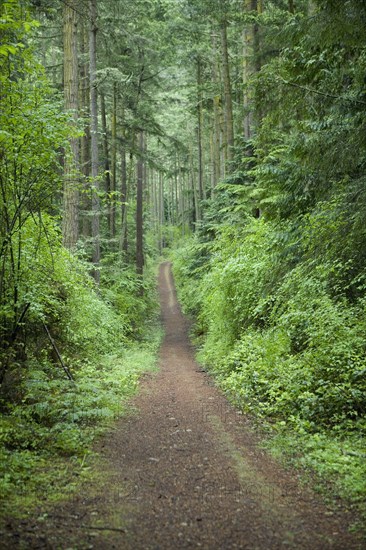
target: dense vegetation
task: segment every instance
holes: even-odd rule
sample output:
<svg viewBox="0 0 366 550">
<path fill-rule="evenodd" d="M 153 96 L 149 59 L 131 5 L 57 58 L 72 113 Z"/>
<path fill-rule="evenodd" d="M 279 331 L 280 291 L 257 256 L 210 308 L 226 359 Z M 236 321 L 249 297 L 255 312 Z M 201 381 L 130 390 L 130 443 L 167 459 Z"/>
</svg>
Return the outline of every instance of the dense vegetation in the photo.
<svg viewBox="0 0 366 550">
<path fill-rule="evenodd" d="M 152 363 L 158 336 L 147 329 L 155 311 L 153 261 L 166 245 L 173 248 L 174 269 L 184 307 L 194 315 L 199 356 L 237 406 L 251 413 L 276 436 L 271 444 L 283 449 L 303 449 L 299 459 L 327 479 L 333 479 L 338 491 L 360 504 L 365 490 L 365 458 L 366 322 L 366 259 L 364 246 L 366 213 L 366 115 L 366 7 L 356 0 L 137 0 L 133 4 L 127 0 L 5 0 L 0 6 L 0 118 L 0 262 L 1 456 L 4 474 L 0 489 L 6 495 L 50 481 L 49 458 L 81 465 L 95 435 L 121 411 L 121 402 L 135 388 L 138 372 Z"/>
<path fill-rule="evenodd" d="M 89 261 L 88 234 L 71 248 L 65 240 L 65 227 L 61 230 L 60 218 L 64 217 L 65 203 L 62 197 L 65 168 L 72 155 L 72 140 L 82 139 L 84 123 L 75 120 L 74 113 L 64 109 L 62 96 L 57 89 L 57 81 L 51 82 L 36 55 L 38 40 L 35 34 L 41 27 L 39 22 L 31 17 L 31 3 L 11 1 L 1 4 L 0 91 L 1 98 L 0 131 L 0 379 L 1 383 L 0 458 L 1 468 L 0 494 L 14 512 L 14 498 L 20 511 L 39 498 L 62 492 L 66 486 L 71 489 L 76 478 L 85 468 L 93 439 L 110 425 L 112 419 L 124 412 L 126 398 L 135 390 L 140 372 L 153 367 L 160 338 L 159 330 L 154 328 L 156 315 L 154 252 L 146 257 L 144 279 L 136 273 L 132 252 L 120 250 L 102 227 L 105 242 L 96 277 Z M 72 175 L 82 182 L 82 174 Z"/>
<path fill-rule="evenodd" d="M 333 479 L 339 493 L 350 497 L 361 505 L 365 494 L 366 331 L 365 316 L 365 162 L 366 158 L 365 125 L 365 7 L 358 2 L 299 2 L 296 13 L 279 2 L 267 2 L 267 9 L 256 17 L 260 39 L 257 52 L 260 63 L 251 77 L 251 101 L 254 120 L 252 134 L 235 156 L 232 170 L 205 203 L 203 220 L 194 236 L 175 252 L 175 272 L 184 306 L 196 316 L 196 339 L 201 348 L 199 356 L 234 403 L 243 410 L 252 413 L 277 436 L 270 445 L 287 451 L 327 480 Z"/>
</svg>

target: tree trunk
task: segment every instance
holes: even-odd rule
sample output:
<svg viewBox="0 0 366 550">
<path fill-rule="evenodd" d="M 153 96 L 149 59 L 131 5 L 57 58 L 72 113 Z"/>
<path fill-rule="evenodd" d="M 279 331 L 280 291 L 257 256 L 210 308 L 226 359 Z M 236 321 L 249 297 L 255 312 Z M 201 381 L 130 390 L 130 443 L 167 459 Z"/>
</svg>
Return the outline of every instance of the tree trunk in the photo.
<svg viewBox="0 0 366 550">
<path fill-rule="evenodd" d="M 199 196 L 199 200 L 202 201 L 204 197 L 203 165 L 203 137 L 202 139 L 203 131 L 203 111 L 202 104 L 203 100 L 202 95 L 202 73 L 201 60 L 198 56 L 197 63 L 197 118 L 198 128 L 197 135 L 198 141 L 198 180 Z"/>
<path fill-rule="evenodd" d="M 97 97 L 96 74 L 96 54 L 97 14 L 97 0 L 90 0 L 90 31 L 89 35 L 90 73 L 90 102 L 91 124 L 91 167 L 92 189 L 92 230 L 93 248 L 92 259 L 94 266 L 93 276 L 98 285 L 100 281 L 99 262 L 100 264 L 100 205 L 99 192 L 98 169 L 98 120 Z"/>
<path fill-rule="evenodd" d="M 126 156 L 125 129 L 123 125 L 122 132 L 122 145 L 120 153 L 121 155 L 121 216 L 122 238 L 122 251 L 127 255 L 128 249 L 127 220 L 127 167 Z M 124 124 L 124 112 L 122 112 L 122 124 Z"/>
<path fill-rule="evenodd" d="M 176 155 L 175 153 L 174 164 L 174 178 L 172 182 L 172 184 L 174 188 L 174 190 L 172 194 L 173 200 L 173 214 L 174 226 L 178 226 L 179 221 L 178 208 L 179 210 L 178 183 L 178 179 L 177 162 Z"/>
<path fill-rule="evenodd" d="M 159 187 L 158 208 L 159 214 L 158 218 L 159 222 L 159 233 L 158 231 L 159 239 L 159 251 L 161 255 L 163 246 L 163 228 L 165 225 L 165 220 L 164 197 L 164 183 L 163 176 L 162 172 L 159 172 Z"/>
<path fill-rule="evenodd" d="M 212 69 L 212 79 L 215 91 L 213 102 L 214 127 L 213 130 L 213 173 L 214 171 L 213 181 L 215 187 L 223 174 L 221 172 L 221 152 L 220 148 L 221 140 L 221 110 L 220 101 L 221 97 L 220 88 L 220 82 L 219 67 L 217 57 L 217 41 L 215 33 L 213 31 L 211 36 L 212 42 L 213 60 Z"/>
<path fill-rule="evenodd" d="M 178 178 L 177 183 L 179 191 L 179 213 L 181 224 L 181 233 L 183 237 L 185 234 L 185 207 L 184 184 L 184 179 L 182 173 L 181 166 L 181 162 L 179 152 L 177 152 L 176 158 L 177 172 Z"/>
<path fill-rule="evenodd" d="M 81 41 L 81 56 L 84 61 L 81 67 L 81 84 L 80 88 L 81 104 L 82 111 L 88 120 L 84 130 L 84 133 L 81 139 L 81 150 L 80 154 L 81 160 L 81 166 L 83 177 L 83 191 L 81 199 L 82 219 L 82 225 L 81 230 L 84 238 L 90 237 L 91 233 L 89 213 L 91 208 L 89 192 L 90 162 L 90 104 L 89 65 L 86 59 L 88 52 L 88 29 L 82 20 Z"/>
<path fill-rule="evenodd" d="M 116 199 L 115 195 L 116 191 L 116 181 L 117 159 L 117 84 L 114 82 L 113 89 L 112 116 L 111 125 L 111 190 L 110 213 L 110 233 L 112 238 L 114 238 L 116 234 Z"/>
<path fill-rule="evenodd" d="M 225 139 L 226 159 L 228 163 L 232 160 L 233 156 L 234 135 L 233 122 L 232 95 L 229 63 L 227 37 L 227 21 L 224 19 L 221 23 L 221 36 L 222 58 L 223 81 L 224 87 L 225 108 L 224 112 L 225 120 L 225 133 L 226 141 Z"/>
<path fill-rule="evenodd" d="M 112 236 L 111 227 L 111 192 L 112 190 L 111 179 L 110 163 L 109 154 L 108 133 L 106 112 L 105 97 L 104 93 L 100 93 L 101 116 L 103 139 L 103 153 L 104 159 L 105 181 L 105 186 L 107 197 L 108 219 L 108 225 L 110 236 Z"/>
<path fill-rule="evenodd" d="M 252 136 L 253 122 L 252 90 L 250 80 L 254 72 L 254 59 L 255 28 L 254 24 L 249 24 L 244 28 L 243 39 L 243 77 L 244 99 L 244 136 L 246 141 L 250 140 Z M 244 0 L 244 12 L 252 12 L 256 7 L 256 0 Z M 252 151 L 251 147 L 247 147 L 246 153 L 248 156 L 252 156 Z"/>
<path fill-rule="evenodd" d="M 150 183 L 149 181 L 150 194 L 149 196 L 150 200 L 151 224 L 154 236 L 158 236 L 157 212 L 156 201 L 156 173 L 153 168 L 150 172 Z M 156 244 L 158 248 L 158 240 L 156 240 Z"/>
<path fill-rule="evenodd" d="M 78 219 L 79 187 L 79 137 L 71 137 L 70 142 L 71 149 L 70 154 L 65 156 L 64 169 L 63 206 L 64 211 L 63 216 L 63 243 L 65 247 L 71 250 L 75 247 L 79 236 Z M 64 4 L 63 19 L 64 53 L 64 91 L 65 109 L 72 111 L 73 120 L 76 124 L 78 117 L 78 68 L 77 45 L 77 12 L 75 8 L 76 0 L 71 0 Z"/>
<path fill-rule="evenodd" d="M 260 47 L 261 37 L 261 30 L 258 22 L 254 22 L 254 65 L 256 73 L 260 72 L 262 66 L 261 51 Z M 264 7 L 263 4 L 263 0 L 252 0 L 253 11 L 256 11 L 258 15 L 262 15 Z"/>
<path fill-rule="evenodd" d="M 190 144 L 189 151 L 189 159 L 190 171 L 191 185 L 193 204 L 193 229 L 196 230 L 196 224 L 200 221 L 201 217 L 199 200 L 195 176 L 195 169 L 194 162 L 193 149 L 192 144 Z"/>
<path fill-rule="evenodd" d="M 260 30 L 257 23 L 246 25 L 243 35 L 243 78 L 244 100 L 244 138 L 248 141 L 252 138 L 254 127 L 258 124 L 262 117 L 262 113 L 257 110 L 256 123 L 254 120 L 254 111 L 252 87 L 251 79 L 253 75 L 261 70 L 260 41 Z M 263 2 L 259 0 L 244 0 L 244 11 L 255 13 L 259 15 L 263 12 Z M 247 156 L 253 156 L 253 151 L 252 146 L 247 146 L 246 153 Z"/>
<path fill-rule="evenodd" d="M 139 134 L 139 157 L 137 163 L 137 184 L 136 207 L 136 273 L 141 279 L 140 295 L 143 291 L 142 280 L 144 264 L 143 243 L 143 190 L 144 184 L 143 180 L 144 170 L 144 162 L 143 158 L 144 152 L 144 135 L 142 129 Z"/>
</svg>

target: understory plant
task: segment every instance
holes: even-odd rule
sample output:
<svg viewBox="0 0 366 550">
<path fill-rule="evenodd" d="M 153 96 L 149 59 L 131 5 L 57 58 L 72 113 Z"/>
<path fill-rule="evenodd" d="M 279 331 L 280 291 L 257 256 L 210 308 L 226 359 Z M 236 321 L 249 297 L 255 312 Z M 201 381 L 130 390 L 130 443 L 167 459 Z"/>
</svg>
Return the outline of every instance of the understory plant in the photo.
<svg viewBox="0 0 366 550">
<path fill-rule="evenodd" d="M 310 256 L 308 240 L 290 235 L 284 248 L 282 235 L 285 228 L 262 219 L 254 221 L 244 229 L 224 228 L 210 248 L 211 254 L 199 271 L 189 271 L 189 266 L 199 262 L 200 248 L 198 242 L 193 246 L 186 242 L 183 250 L 190 251 L 187 264 L 183 265 L 184 251 L 177 252 L 175 264 L 176 281 L 181 287 L 180 296 L 187 310 L 196 314 L 196 332 L 200 332 L 198 358 L 213 375 L 230 400 L 241 410 L 251 414 L 272 436 L 272 450 L 280 448 L 307 468 L 317 472 L 320 479 L 332 480 L 335 491 L 357 503 L 362 509 L 362 495 L 365 490 L 365 450 L 366 343 L 365 304 L 361 297 L 351 303 L 345 293 L 336 293 L 339 278 L 344 276 L 343 263 L 329 254 L 322 263 Z M 299 441 L 305 442 L 299 454 L 290 449 L 299 448 Z M 195 293 L 186 290 L 187 285 L 195 289 Z M 314 223 L 312 218 L 305 223 Z"/>
</svg>

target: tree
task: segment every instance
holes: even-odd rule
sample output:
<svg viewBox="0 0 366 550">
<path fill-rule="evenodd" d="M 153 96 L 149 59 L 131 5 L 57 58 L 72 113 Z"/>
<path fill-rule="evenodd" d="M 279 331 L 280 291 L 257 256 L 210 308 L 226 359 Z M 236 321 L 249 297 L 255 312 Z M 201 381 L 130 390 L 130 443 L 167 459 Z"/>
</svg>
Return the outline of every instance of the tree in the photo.
<svg viewBox="0 0 366 550">
<path fill-rule="evenodd" d="M 137 162 L 137 183 L 136 206 L 136 272 L 140 279 L 140 290 L 142 294 L 143 292 L 142 280 L 144 264 L 143 239 L 143 200 L 144 178 L 144 165 L 145 143 L 142 129 L 139 133 L 139 154 Z"/>
<path fill-rule="evenodd" d="M 11 2 L 0 5 L 0 30 L 3 42 L 0 48 L 0 92 L 1 98 L 0 131 L 0 385 L 10 365 L 16 366 L 18 360 L 25 361 L 24 340 L 20 338 L 26 318 L 31 308 L 34 318 L 41 320 L 50 309 L 49 277 L 53 269 L 52 260 L 55 249 L 60 246 L 56 223 L 52 215 L 58 212 L 55 197 L 62 191 L 60 151 L 68 148 L 70 132 L 73 140 L 76 136 L 72 116 L 63 114 L 60 99 L 56 100 L 42 69 L 36 62 L 28 45 L 30 33 L 36 24 L 18 3 Z"/>
<path fill-rule="evenodd" d="M 233 113 L 232 100 L 232 96 L 231 81 L 229 63 L 227 32 L 227 21 L 225 15 L 222 18 L 220 25 L 221 37 L 222 63 L 222 67 L 224 90 L 224 104 L 225 126 L 225 130 L 226 138 L 225 143 L 226 159 L 229 164 L 233 157 L 234 135 Z"/>
<path fill-rule="evenodd" d="M 79 186 L 80 182 L 79 165 L 79 138 L 76 136 L 70 139 L 70 154 L 65 156 L 64 167 L 64 180 L 63 203 L 64 208 L 63 217 L 63 242 L 65 246 L 71 250 L 75 248 L 79 234 Z M 78 60 L 77 41 L 78 17 L 76 4 L 76 0 L 71 0 L 64 4 L 63 11 L 64 62 L 64 87 L 65 109 L 72 112 L 73 119 L 75 126 L 78 120 Z"/>
<path fill-rule="evenodd" d="M 90 126 L 91 130 L 91 170 L 92 192 L 92 228 L 93 250 L 92 259 L 94 267 L 93 275 L 98 285 L 100 278 L 99 266 L 100 260 L 100 204 L 99 191 L 98 138 L 98 115 L 96 73 L 96 46 L 97 24 L 97 0 L 90 0 L 90 20 L 89 43 L 90 65 L 90 110 L 91 122 Z"/>
</svg>

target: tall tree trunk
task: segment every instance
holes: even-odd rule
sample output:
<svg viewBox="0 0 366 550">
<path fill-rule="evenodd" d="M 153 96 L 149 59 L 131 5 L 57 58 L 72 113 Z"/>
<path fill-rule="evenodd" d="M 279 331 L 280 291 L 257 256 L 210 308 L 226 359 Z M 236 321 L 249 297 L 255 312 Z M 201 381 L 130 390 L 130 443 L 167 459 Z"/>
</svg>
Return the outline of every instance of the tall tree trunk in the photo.
<svg viewBox="0 0 366 550">
<path fill-rule="evenodd" d="M 71 110 L 73 119 L 76 125 L 78 117 L 78 68 L 77 45 L 77 21 L 76 0 L 71 0 L 64 4 L 63 13 L 64 58 L 64 97 L 66 110 Z M 70 142 L 71 148 L 70 155 L 66 155 L 64 167 L 63 207 L 64 211 L 63 216 L 63 242 L 64 246 L 71 250 L 75 247 L 79 234 L 78 221 L 79 185 L 79 137 L 71 137 Z"/>
<path fill-rule="evenodd" d="M 262 65 L 262 60 L 260 44 L 261 40 L 261 30 L 258 22 L 254 22 L 254 65 L 256 73 L 260 72 Z M 257 11 L 257 15 L 261 15 L 263 13 L 264 5 L 263 0 L 253 0 L 252 4 L 253 6 L 253 11 Z"/>
<path fill-rule="evenodd" d="M 111 237 L 114 238 L 116 234 L 116 196 L 115 198 L 116 188 L 117 154 L 117 85 L 118 84 L 114 83 L 113 88 L 113 93 L 111 125 L 111 200 L 110 207 L 111 205 L 110 216 L 110 229 Z"/>
<path fill-rule="evenodd" d="M 159 172 L 159 196 L 158 200 L 159 222 L 159 233 L 158 231 L 159 239 L 159 251 L 161 255 L 163 247 L 163 228 L 165 225 L 165 219 L 164 196 L 164 181 L 162 172 Z"/>
<path fill-rule="evenodd" d="M 254 72 L 254 59 L 255 27 L 252 23 L 246 25 L 243 35 L 243 77 L 244 99 L 244 134 L 245 140 L 249 141 L 252 137 L 253 121 L 252 93 L 250 80 Z M 251 12 L 256 9 L 256 0 L 244 0 L 244 12 Z M 249 146 L 246 151 L 247 156 L 252 156 L 253 152 Z"/>
<path fill-rule="evenodd" d="M 91 209 L 89 191 L 90 163 L 90 104 L 89 65 L 87 60 L 88 54 L 88 41 L 89 35 L 87 26 L 82 19 L 81 40 L 81 57 L 83 61 L 81 68 L 81 82 L 80 91 L 82 112 L 88 121 L 85 126 L 84 133 L 81 139 L 81 150 L 80 154 L 81 160 L 81 166 L 83 177 L 83 191 L 81 199 L 82 219 L 82 225 L 81 230 L 84 238 L 90 237 L 91 233 L 89 213 Z"/>
<path fill-rule="evenodd" d="M 243 61 L 243 77 L 244 99 L 244 136 L 248 143 L 246 149 L 245 153 L 248 157 L 252 157 L 254 153 L 252 145 L 250 141 L 252 137 L 256 127 L 260 122 L 263 114 L 257 108 L 255 120 L 253 115 L 254 109 L 251 77 L 256 73 L 260 71 L 261 67 L 260 46 L 260 31 L 257 21 L 246 26 L 243 37 L 243 46 L 244 50 Z M 263 0 L 244 0 L 244 12 L 261 15 L 263 11 Z M 252 213 L 258 218 L 261 214 L 260 208 L 255 206 Z"/>
<path fill-rule="evenodd" d="M 194 157 L 192 144 L 190 144 L 189 151 L 189 162 L 190 168 L 191 188 L 192 192 L 193 212 L 193 229 L 197 228 L 196 227 L 196 223 L 200 221 L 201 217 L 199 199 L 197 189 L 195 174 Z"/>
<path fill-rule="evenodd" d="M 184 180 L 181 168 L 181 161 L 179 153 L 177 151 L 176 160 L 178 176 L 178 180 L 177 182 L 179 190 L 179 212 L 181 223 L 181 231 L 183 237 L 185 234 L 185 197 L 184 184 Z"/>
<path fill-rule="evenodd" d="M 210 173 L 211 189 L 211 196 L 212 198 L 214 194 L 214 190 L 216 183 L 215 178 L 216 164 L 215 160 L 214 139 L 214 128 L 211 128 L 210 131 L 209 139 L 210 149 L 210 159 L 211 169 Z"/>
<path fill-rule="evenodd" d="M 98 169 L 98 119 L 97 96 L 96 73 L 96 46 L 97 24 L 97 0 L 89 0 L 90 4 L 90 31 L 89 35 L 90 73 L 90 93 L 91 133 L 91 167 L 92 189 L 92 230 L 93 248 L 92 259 L 94 266 L 93 276 L 98 285 L 100 281 L 99 262 L 100 264 L 100 205 L 99 192 Z"/>
<path fill-rule="evenodd" d="M 122 144 L 120 152 L 121 158 L 121 217 L 122 237 L 121 241 L 122 245 L 122 250 L 126 255 L 128 251 L 127 219 L 127 172 L 126 149 L 126 142 L 125 144 L 126 135 L 124 125 L 124 113 L 122 110 Z"/>
<path fill-rule="evenodd" d="M 225 103 L 224 101 L 225 130 L 226 144 L 225 142 L 226 152 L 226 159 L 229 163 L 232 160 L 233 154 L 234 137 L 233 120 L 232 95 L 228 50 L 227 35 L 227 22 L 224 18 L 221 24 L 221 36 L 222 58 L 222 67 L 223 75 L 224 93 Z"/>
<path fill-rule="evenodd" d="M 213 179 L 214 186 L 216 186 L 222 176 L 221 167 L 221 153 L 220 149 L 221 139 L 221 109 L 220 102 L 221 98 L 220 87 L 221 87 L 219 71 L 219 66 L 217 56 L 217 41 L 215 32 L 213 31 L 211 35 L 213 56 L 212 73 L 212 77 L 215 93 L 213 100 L 214 131 L 213 140 L 213 160 L 214 164 L 213 169 L 214 174 Z"/>
<path fill-rule="evenodd" d="M 178 225 L 179 221 L 179 206 L 178 185 L 178 170 L 177 161 L 177 157 L 175 154 L 175 160 L 174 167 L 175 165 L 174 174 L 174 192 L 175 196 L 174 209 L 175 207 L 174 216 L 174 225 Z"/>
<path fill-rule="evenodd" d="M 204 189 L 203 166 L 203 109 L 202 105 L 203 101 L 202 92 L 202 71 L 201 60 L 198 56 L 197 63 L 197 107 L 198 137 L 198 180 L 199 196 L 199 200 L 202 201 L 204 197 Z"/>
<path fill-rule="evenodd" d="M 110 160 L 109 155 L 108 132 L 106 110 L 105 100 L 105 96 L 102 91 L 100 95 L 101 116 L 103 139 L 103 154 L 104 160 L 105 182 L 105 188 L 107 196 L 108 220 L 108 225 L 110 236 L 112 236 L 111 227 L 111 194 L 112 188 L 111 181 Z"/>
<path fill-rule="evenodd" d="M 294 14 L 295 12 L 294 0 L 289 0 L 288 3 L 288 9 L 290 13 Z"/>
<path fill-rule="evenodd" d="M 142 280 L 144 264 L 143 243 L 143 190 L 144 184 L 143 180 L 144 170 L 144 161 L 143 157 L 144 153 L 144 134 L 142 130 L 139 133 L 139 157 L 137 163 L 137 184 L 136 207 L 136 273 Z M 141 283 L 140 291 L 141 295 L 143 292 L 143 288 Z"/>
<path fill-rule="evenodd" d="M 157 213 L 157 209 L 156 204 L 157 206 L 156 195 L 156 173 L 153 168 L 150 172 L 150 180 L 149 184 L 150 192 L 150 205 L 151 219 L 151 223 L 154 235 L 158 235 Z M 156 243 L 158 247 L 158 239 Z"/>
<path fill-rule="evenodd" d="M 260 30 L 257 22 L 246 25 L 243 35 L 243 78 L 244 100 L 244 138 L 248 141 L 252 138 L 253 132 L 256 124 L 258 124 L 262 117 L 262 113 L 257 111 L 256 121 L 255 123 L 253 113 L 254 111 L 252 85 L 251 80 L 252 76 L 261 70 L 260 41 Z M 244 11 L 248 13 L 257 13 L 259 16 L 263 11 L 263 1 L 259 0 L 244 0 Z M 247 156 L 253 156 L 253 150 L 251 146 L 246 149 Z"/>
</svg>

